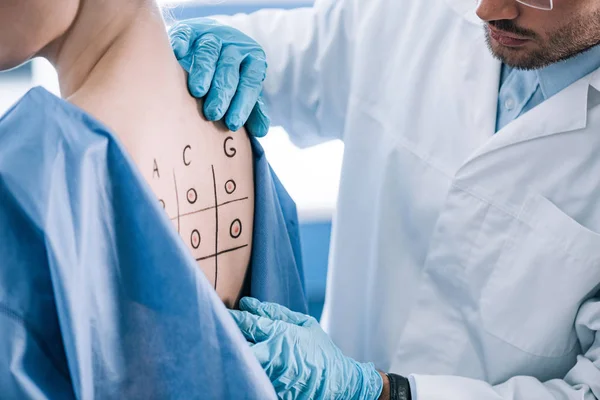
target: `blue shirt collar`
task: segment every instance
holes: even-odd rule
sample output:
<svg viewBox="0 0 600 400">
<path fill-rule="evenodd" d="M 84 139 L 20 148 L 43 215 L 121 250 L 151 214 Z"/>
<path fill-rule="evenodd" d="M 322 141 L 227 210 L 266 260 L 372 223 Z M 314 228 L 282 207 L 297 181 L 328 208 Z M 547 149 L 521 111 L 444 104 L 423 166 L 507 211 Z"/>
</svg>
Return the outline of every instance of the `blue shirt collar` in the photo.
<svg viewBox="0 0 600 400">
<path fill-rule="evenodd" d="M 535 71 L 544 99 L 548 99 L 580 79 L 584 77 L 600 67 L 600 44 L 590 49 L 567 60 L 552 64 L 544 68 Z"/>
</svg>

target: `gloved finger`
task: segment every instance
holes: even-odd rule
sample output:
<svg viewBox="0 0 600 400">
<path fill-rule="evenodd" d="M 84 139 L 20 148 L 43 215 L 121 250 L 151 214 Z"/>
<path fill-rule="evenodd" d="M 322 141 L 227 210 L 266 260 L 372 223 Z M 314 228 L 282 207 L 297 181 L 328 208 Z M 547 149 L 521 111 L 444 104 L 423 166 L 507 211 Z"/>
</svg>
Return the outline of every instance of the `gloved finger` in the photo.
<svg viewBox="0 0 600 400">
<path fill-rule="evenodd" d="M 245 124 L 258 100 L 262 89 L 262 85 L 266 76 L 267 64 L 264 57 L 259 58 L 254 56 L 248 56 L 242 63 L 240 69 L 240 81 L 228 111 L 225 122 L 228 128 L 232 131 L 236 131 Z"/>
<path fill-rule="evenodd" d="M 315 320 L 311 316 L 292 311 L 285 307 L 278 304 L 266 302 L 261 302 L 255 298 L 245 297 L 240 300 L 240 309 L 261 317 L 268 318 L 275 321 L 280 321 L 300 326 L 305 326 Z"/>
<path fill-rule="evenodd" d="M 263 102 L 261 98 L 259 97 L 258 101 L 254 107 L 245 125 L 248 132 L 251 135 L 258 138 L 266 136 L 268 132 L 270 127 L 271 121 L 266 111 L 266 106 Z"/>
<path fill-rule="evenodd" d="M 195 32 L 190 26 L 183 23 L 178 23 L 169 30 L 170 42 L 176 57 L 179 60 L 187 56 L 193 44 L 197 38 L 197 34 Z"/>
<path fill-rule="evenodd" d="M 237 324 L 240 330 L 246 339 L 247 340 L 253 343 L 259 343 L 267 340 L 278 331 L 278 321 L 274 321 L 245 311 L 229 310 L 231 315 Z"/>
<path fill-rule="evenodd" d="M 191 94 L 197 98 L 201 98 L 206 95 L 210 87 L 214 77 L 222 46 L 222 40 L 212 34 L 205 34 L 198 39 L 193 46 L 192 55 L 192 64 L 190 68 L 190 73 L 188 79 L 188 86 Z"/>
<path fill-rule="evenodd" d="M 239 57 L 238 51 L 235 47 L 230 45 L 222 48 L 221 53 L 209 91 L 207 95 L 204 107 L 204 113 L 209 120 L 216 121 L 222 119 L 229 107 L 232 99 L 238 87 L 240 76 L 240 64 L 241 60 Z"/>
<path fill-rule="evenodd" d="M 273 354 L 273 348 L 268 343 L 262 342 L 255 344 L 251 344 L 251 350 L 256 358 L 267 374 L 269 376 L 271 372 L 269 367 L 274 365 L 274 358 L 282 354 Z"/>
</svg>

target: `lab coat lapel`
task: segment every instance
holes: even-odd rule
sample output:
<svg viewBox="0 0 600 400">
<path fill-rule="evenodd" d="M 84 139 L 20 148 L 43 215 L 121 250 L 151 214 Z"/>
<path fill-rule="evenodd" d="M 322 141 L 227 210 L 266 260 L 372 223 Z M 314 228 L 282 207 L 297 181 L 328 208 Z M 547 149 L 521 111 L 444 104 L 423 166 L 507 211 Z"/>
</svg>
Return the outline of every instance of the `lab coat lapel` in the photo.
<svg viewBox="0 0 600 400">
<path fill-rule="evenodd" d="M 589 87 L 593 80 L 598 81 L 595 72 L 576 82 L 562 91 L 521 116 L 507 125 L 499 131 L 486 143 L 474 152 L 462 166 L 462 171 L 476 165 L 478 160 L 491 154 L 495 154 L 499 150 L 523 142 L 537 139 L 560 133 L 565 133 L 586 127 L 587 109 Z"/>
</svg>

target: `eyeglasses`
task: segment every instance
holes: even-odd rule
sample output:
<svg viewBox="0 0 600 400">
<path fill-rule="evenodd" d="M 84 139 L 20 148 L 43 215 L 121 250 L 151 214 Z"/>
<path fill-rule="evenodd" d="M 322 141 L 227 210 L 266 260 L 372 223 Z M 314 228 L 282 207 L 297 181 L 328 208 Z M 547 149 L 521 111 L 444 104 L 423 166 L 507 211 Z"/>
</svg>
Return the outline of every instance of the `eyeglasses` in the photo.
<svg viewBox="0 0 600 400">
<path fill-rule="evenodd" d="M 548 11 L 553 9 L 553 0 L 515 0 L 518 2 L 527 6 L 538 9 L 543 10 L 548 10 Z"/>
<path fill-rule="evenodd" d="M 532 8 L 549 11 L 553 9 L 553 0 L 516 0 L 517 2 Z M 479 5 L 482 1 L 483 0 L 477 0 L 477 4 Z"/>
</svg>

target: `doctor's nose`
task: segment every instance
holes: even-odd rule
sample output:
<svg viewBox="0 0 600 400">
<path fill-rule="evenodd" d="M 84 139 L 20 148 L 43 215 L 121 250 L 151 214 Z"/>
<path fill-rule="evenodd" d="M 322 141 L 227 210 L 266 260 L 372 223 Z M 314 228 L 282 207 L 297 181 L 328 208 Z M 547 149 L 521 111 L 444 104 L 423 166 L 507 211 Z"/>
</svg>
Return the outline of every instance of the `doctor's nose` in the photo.
<svg viewBox="0 0 600 400">
<path fill-rule="evenodd" d="M 480 19 L 486 22 L 500 20 L 512 20 L 518 17 L 519 13 L 519 4 L 514 0 L 477 0 L 477 6 L 476 13 Z"/>
</svg>

